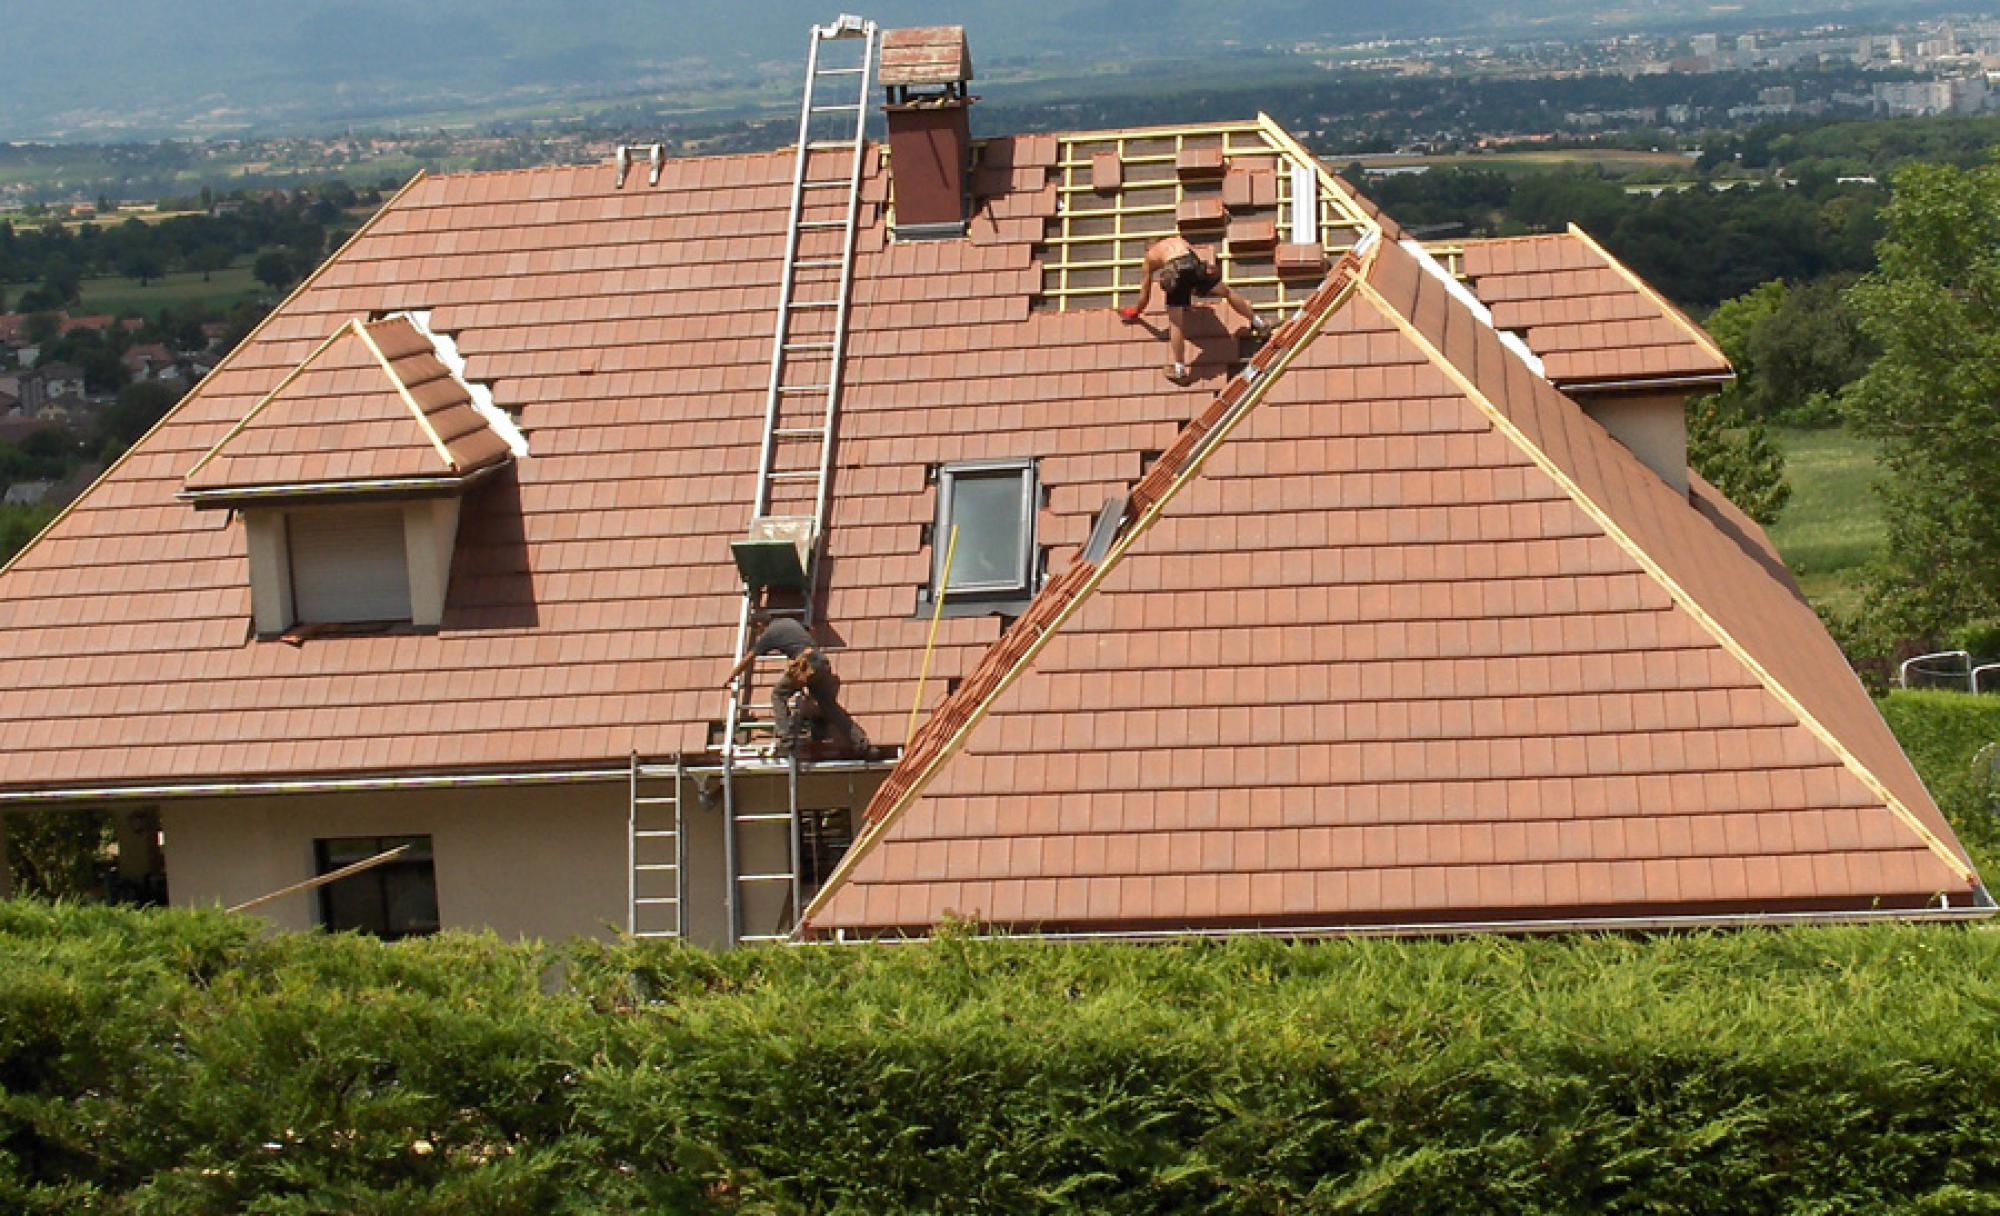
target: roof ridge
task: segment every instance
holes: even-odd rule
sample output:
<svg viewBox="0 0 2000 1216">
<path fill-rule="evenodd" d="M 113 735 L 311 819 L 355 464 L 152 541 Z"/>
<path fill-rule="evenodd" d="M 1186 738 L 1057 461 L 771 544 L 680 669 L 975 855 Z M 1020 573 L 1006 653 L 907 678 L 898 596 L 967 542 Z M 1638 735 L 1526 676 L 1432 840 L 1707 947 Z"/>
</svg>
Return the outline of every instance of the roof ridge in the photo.
<svg viewBox="0 0 2000 1216">
<path fill-rule="evenodd" d="M 1335 264 L 1305 308 L 1279 328 L 1257 358 L 1279 352 L 1260 368 L 1254 358 L 1182 432 L 1135 486 L 1128 500 L 1127 523 L 1103 558 L 1093 562 L 1082 557 L 1047 586 L 926 722 L 868 806 L 861 831 L 800 917 L 797 933 L 806 932 L 814 915 L 845 886 L 853 871 L 958 752 L 987 713 L 1149 529 L 1183 488 L 1199 476 L 1207 459 L 1262 400 L 1328 322 L 1356 294 L 1381 241 L 1360 241 Z"/>
<path fill-rule="evenodd" d="M 1874 772 L 1680 583 L 1630 533 L 1504 411 L 1499 408 L 1479 385 L 1370 282 L 1364 280 L 1357 288 L 1397 330 L 1456 385 L 1500 433 L 1525 454 L 1632 559 L 1669 594 L 1671 599 L 1736 660 L 1812 734 L 1955 874 L 1974 884 L 1978 875 L 1967 862 L 1946 846 Z"/>
</svg>

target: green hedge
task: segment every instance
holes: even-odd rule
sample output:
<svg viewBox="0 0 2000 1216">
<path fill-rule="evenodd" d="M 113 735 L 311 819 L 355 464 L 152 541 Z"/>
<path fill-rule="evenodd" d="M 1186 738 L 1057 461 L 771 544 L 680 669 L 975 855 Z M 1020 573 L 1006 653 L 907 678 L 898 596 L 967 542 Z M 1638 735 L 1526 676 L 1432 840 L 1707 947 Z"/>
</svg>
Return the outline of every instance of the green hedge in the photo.
<svg viewBox="0 0 2000 1216">
<path fill-rule="evenodd" d="M 1983 749 L 2000 745 L 2000 696 L 1939 692 L 1893 692 L 1879 703 L 1887 722 L 1989 883 L 2000 884 L 2000 781 L 1990 763 L 1978 762 Z"/>
<path fill-rule="evenodd" d="M 266 936 L 218 913 L 146 913 L 23 902 L 0 907 L 0 1210 L 41 1213 L 1097 1212 L 1712 1213 L 2000 1212 L 2000 933 L 1895 927 L 1631 939 L 1085 947 L 944 940 L 911 948 L 775 950 L 720 957 L 666 946 L 540 948 L 457 934 L 390 946 L 352 937 Z"/>
</svg>

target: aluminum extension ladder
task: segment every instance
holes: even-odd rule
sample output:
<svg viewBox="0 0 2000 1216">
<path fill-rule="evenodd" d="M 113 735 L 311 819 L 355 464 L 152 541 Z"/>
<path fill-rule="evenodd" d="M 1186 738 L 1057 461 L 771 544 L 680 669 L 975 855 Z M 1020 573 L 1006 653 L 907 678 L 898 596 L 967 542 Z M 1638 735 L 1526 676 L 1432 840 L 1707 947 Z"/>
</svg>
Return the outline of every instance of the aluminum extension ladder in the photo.
<svg viewBox="0 0 2000 1216">
<path fill-rule="evenodd" d="M 642 763 L 635 751 L 631 757 L 629 780 L 627 935 L 637 938 L 680 938 L 685 936 L 684 883 L 686 846 L 681 809 L 685 775 L 681 761 L 668 765 Z"/>
<path fill-rule="evenodd" d="M 813 27 L 804 82 L 751 527 L 788 525 L 801 544 L 802 605 L 790 612 L 811 625 L 823 520 L 827 512 L 861 201 L 868 103 L 878 43 L 876 23 L 844 13 L 832 23 Z M 755 762 L 760 753 L 744 736 L 774 728 L 774 723 L 749 716 L 752 680 L 747 675 L 730 689 L 721 744 L 728 943 L 785 940 L 791 925 L 745 933 L 742 895 L 751 887 L 788 884 L 791 919 L 799 913 L 798 763 L 795 756 L 785 761 L 787 812 L 738 813 L 736 777 L 741 759 L 770 773 L 781 767 L 774 761 Z M 743 873 L 740 828 L 786 831 L 785 868 Z M 757 588 L 746 585 L 731 662 L 749 649 Z M 828 173 L 827 162 L 842 163 L 845 173 Z M 823 102 L 822 87 L 841 98 Z"/>
</svg>

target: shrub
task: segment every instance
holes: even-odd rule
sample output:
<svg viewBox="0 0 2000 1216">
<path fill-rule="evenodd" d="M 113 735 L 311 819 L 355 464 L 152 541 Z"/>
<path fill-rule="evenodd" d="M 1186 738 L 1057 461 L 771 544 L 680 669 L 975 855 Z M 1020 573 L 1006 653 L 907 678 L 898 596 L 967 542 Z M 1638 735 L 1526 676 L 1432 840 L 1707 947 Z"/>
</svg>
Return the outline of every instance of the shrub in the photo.
<svg viewBox="0 0 2000 1216">
<path fill-rule="evenodd" d="M 1077 946 L 945 939 L 918 947 L 781 949 L 716 956 L 667 945 L 515 945 L 463 934 L 388 945 L 352 936 L 270 936 L 221 913 L 147 912 L 21 902 L 0 910 L 0 1210 L 27 1212 L 1269 1212 L 1524 1213 L 1993 1211 L 2000 1159 L 2000 934 L 1915 927 L 1773 931 L 1663 938 Z"/>
</svg>

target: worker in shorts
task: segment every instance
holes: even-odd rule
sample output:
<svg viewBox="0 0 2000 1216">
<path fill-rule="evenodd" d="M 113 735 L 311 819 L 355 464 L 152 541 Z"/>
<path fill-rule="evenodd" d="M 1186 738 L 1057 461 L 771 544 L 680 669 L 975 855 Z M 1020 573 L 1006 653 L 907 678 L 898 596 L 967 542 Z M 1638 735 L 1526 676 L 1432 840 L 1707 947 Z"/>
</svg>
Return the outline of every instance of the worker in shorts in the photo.
<svg viewBox="0 0 2000 1216">
<path fill-rule="evenodd" d="M 770 693 L 779 754 L 790 752 L 809 724 L 793 709 L 802 692 L 810 703 L 803 706 L 803 718 L 817 718 L 832 727 L 853 752 L 867 752 L 871 741 L 838 702 L 840 679 L 802 622 L 790 617 L 773 618 L 761 609 L 752 620 L 759 631 L 750 648 L 725 679 L 725 687 L 741 679 L 761 654 L 781 654 L 789 663 Z"/>
<path fill-rule="evenodd" d="M 1138 303 L 1120 310 L 1123 321 L 1135 324 L 1148 307 L 1156 280 L 1164 294 L 1168 319 L 1171 363 L 1166 373 L 1169 380 L 1178 385 L 1186 385 L 1192 377 L 1187 364 L 1184 320 L 1185 312 L 1196 296 L 1222 298 L 1232 310 L 1249 322 L 1253 334 L 1260 338 L 1269 336 L 1271 325 L 1257 315 L 1254 305 L 1240 293 L 1224 283 L 1220 262 L 1211 248 L 1194 246 L 1177 234 L 1158 241 L 1148 249 L 1144 264 L 1144 279 Z"/>
</svg>

